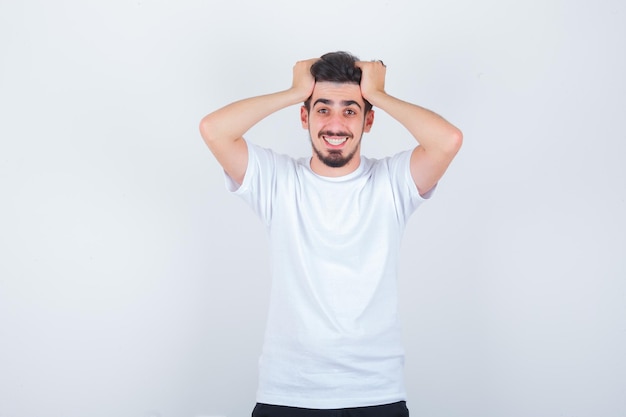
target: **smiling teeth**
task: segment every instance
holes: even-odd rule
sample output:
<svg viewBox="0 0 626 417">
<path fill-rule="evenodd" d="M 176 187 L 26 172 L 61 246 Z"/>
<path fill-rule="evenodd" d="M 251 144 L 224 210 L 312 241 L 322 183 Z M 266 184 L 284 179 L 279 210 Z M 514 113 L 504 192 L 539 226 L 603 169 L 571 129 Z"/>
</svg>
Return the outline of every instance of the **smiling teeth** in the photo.
<svg viewBox="0 0 626 417">
<path fill-rule="evenodd" d="M 332 138 L 325 137 L 324 139 L 329 143 L 332 145 L 339 145 L 343 143 L 348 139 L 346 138 L 336 138 L 330 139 Z"/>
</svg>

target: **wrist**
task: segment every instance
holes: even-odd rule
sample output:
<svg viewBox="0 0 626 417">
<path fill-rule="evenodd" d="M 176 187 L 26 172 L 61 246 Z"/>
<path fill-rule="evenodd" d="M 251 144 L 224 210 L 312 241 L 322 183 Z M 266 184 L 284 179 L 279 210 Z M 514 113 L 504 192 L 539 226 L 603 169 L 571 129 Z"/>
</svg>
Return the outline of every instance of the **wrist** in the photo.
<svg viewBox="0 0 626 417">
<path fill-rule="evenodd" d="M 363 94 L 363 98 L 369 102 L 371 104 L 376 107 L 381 107 L 380 103 L 383 102 L 388 95 L 384 90 L 377 90 L 372 92 L 368 92 L 367 94 Z"/>
<path fill-rule="evenodd" d="M 291 104 L 296 104 L 301 103 L 305 101 L 310 97 L 311 93 L 308 89 L 304 89 L 295 87 L 292 87 L 284 92 L 289 99 L 293 103 Z"/>
</svg>

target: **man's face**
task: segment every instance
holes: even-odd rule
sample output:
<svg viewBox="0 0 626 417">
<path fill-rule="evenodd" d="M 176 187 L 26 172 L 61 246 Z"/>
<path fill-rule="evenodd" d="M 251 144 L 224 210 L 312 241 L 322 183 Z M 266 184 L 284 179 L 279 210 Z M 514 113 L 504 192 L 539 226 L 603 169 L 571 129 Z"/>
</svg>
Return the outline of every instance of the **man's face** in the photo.
<svg viewBox="0 0 626 417">
<path fill-rule="evenodd" d="M 373 122 L 374 112 L 370 111 L 365 115 L 364 104 L 359 85 L 347 83 L 319 82 L 315 84 L 310 103 L 310 112 L 303 106 L 301 110 L 301 119 L 303 128 L 308 129 L 313 147 L 313 158 L 310 167 L 319 174 L 329 176 L 338 176 L 345 175 L 355 170 L 360 162 L 360 144 L 363 133 L 370 131 Z"/>
</svg>

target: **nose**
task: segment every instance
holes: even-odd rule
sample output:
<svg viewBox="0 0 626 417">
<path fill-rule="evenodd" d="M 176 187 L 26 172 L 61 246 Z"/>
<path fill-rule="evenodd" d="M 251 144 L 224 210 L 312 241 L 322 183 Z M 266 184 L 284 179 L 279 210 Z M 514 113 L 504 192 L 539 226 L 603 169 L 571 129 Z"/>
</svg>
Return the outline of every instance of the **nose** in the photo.
<svg viewBox="0 0 626 417">
<path fill-rule="evenodd" d="M 339 112 L 333 112 L 330 116 L 330 117 L 327 121 L 327 125 L 330 129 L 330 127 L 339 128 L 343 126 L 344 126 L 344 122 L 343 115 Z"/>
</svg>

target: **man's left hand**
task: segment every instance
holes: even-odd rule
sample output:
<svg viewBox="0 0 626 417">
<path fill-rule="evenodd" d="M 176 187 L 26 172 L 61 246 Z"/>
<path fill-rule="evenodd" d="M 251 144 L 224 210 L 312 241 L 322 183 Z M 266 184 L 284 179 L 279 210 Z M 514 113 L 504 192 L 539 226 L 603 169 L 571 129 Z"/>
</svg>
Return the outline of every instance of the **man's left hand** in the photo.
<svg viewBox="0 0 626 417">
<path fill-rule="evenodd" d="M 361 82 L 360 83 L 361 93 L 364 99 L 368 100 L 371 104 L 375 100 L 375 96 L 381 93 L 385 94 L 385 85 L 386 67 L 382 61 L 378 60 L 379 61 L 359 61 L 354 64 L 362 70 Z"/>
</svg>

